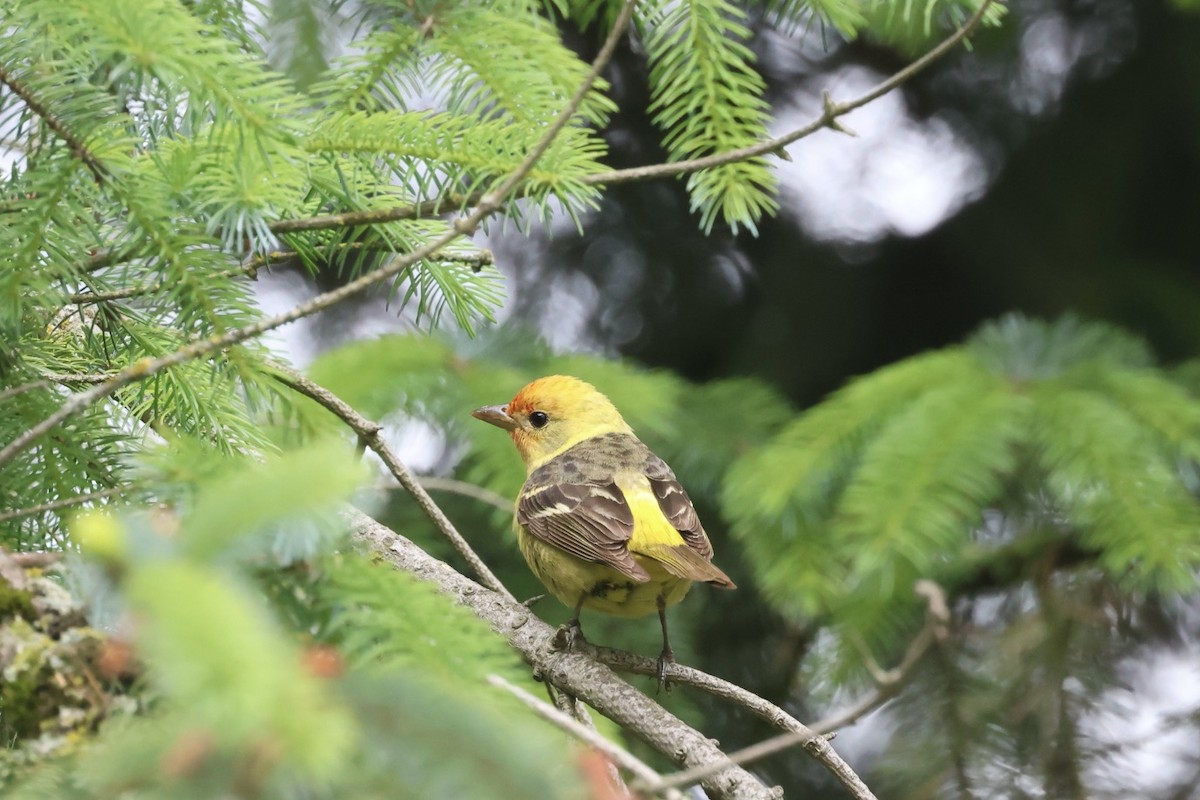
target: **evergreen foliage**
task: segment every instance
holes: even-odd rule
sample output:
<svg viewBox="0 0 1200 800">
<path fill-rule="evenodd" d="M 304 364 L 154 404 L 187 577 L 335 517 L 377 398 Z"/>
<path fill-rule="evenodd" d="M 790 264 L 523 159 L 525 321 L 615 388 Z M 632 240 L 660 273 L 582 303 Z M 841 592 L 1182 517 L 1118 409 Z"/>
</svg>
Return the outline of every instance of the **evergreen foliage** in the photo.
<svg viewBox="0 0 1200 800">
<path fill-rule="evenodd" d="M 384 289 L 419 332 L 352 344 L 316 360 L 309 374 L 389 431 L 424 424 L 442 443 L 434 469 L 511 498 L 523 476 L 509 441 L 468 418 L 470 408 L 503 401 L 535 374 L 571 373 L 597 383 L 688 485 L 742 598 L 764 594 L 771 607 L 747 613 L 820 632 L 799 668 L 819 691 L 896 659 L 921 624 L 916 579 L 940 582 L 965 628 L 899 694 L 920 724 L 888 756 L 903 764 L 954 732 L 946 761 L 896 779 L 907 787 L 941 770 L 1029 760 L 1029 741 L 1070 742 L 1088 700 L 1065 689 L 1089 659 L 1111 663 L 1137 646 L 1072 616 L 1076 596 L 1106 596 L 1132 614 L 1171 614 L 1171 603 L 1194 589 L 1200 542 L 1197 502 L 1200 420 L 1194 372 L 1165 373 L 1137 339 L 1101 324 L 1005 318 L 962 344 L 878 370 L 800 415 L 765 384 L 746 378 L 695 386 L 670 373 L 549 351 L 517 327 L 488 329 L 504 299 L 500 275 L 474 245 L 459 242 L 411 265 Z M 471 208 L 534 149 L 589 69 L 563 42 L 559 25 L 604 35 L 619 5 L 607 2 L 382 2 L 334 6 L 341 22 L 360 30 L 350 54 L 334 59 L 318 3 L 15 0 L 1 9 L 0 69 L 0 129 L 9 166 L 0 207 L 0 446 L 15 440 L 94 382 L 262 320 L 247 278 L 281 258 L 340 281 L 381 269 L 453 230 L 438 214 Z M 523 681 L 526 671 L 488 629 L 424 585 L 360 558 L 346 544 L 337 508 L 372 496 L 343 427 L 279 381 L 275 355 L 254 339 L 126 384 L 0 466 L 0 542 L 12 550 L 58 550 L 70 556 L 55 578 L 86 598 L 113 646 L 133 644 L 140 680 L 103 689 L 132 698 L 127 719 L 73 711 L 90 664 L 72 673 L 66 698 L 40 718 L 5 694 L 0 777 L 22 770 L 36 740 L 61 759 L 24 772 L 13 796 L 570 797 L 583 794 L 570 745 L 482 682 L 492 672 Z M 645 54 L 654 120 L 672 162 L 760 143 L 770 125 L 748 25 L 756 10 L 721 0 L 638 3 L 634 38 Z M 582 228 L 601 197 L 607 150 L 601 131 L 617 110 L 601 79 L 498 212 L 498 223 L 524 229 L 564 211 Z M 816 26 L 913 47 L 978 6 L 976 0 L 767 2 L 771 23 L 790 33 Z M 694 172 L 686 182 L 700 226 L 751 229 L 776 207 L 776 183 L 765 156 Z M 495 531 L 472 541 L 522 589 L 534 589 L 508 540 L 508 514 L 447 497 L 447 506 Z M 0 583 L 0 629 L 53 640 L 30 619 L 34 595 Z M 1062 719 L 1000 735 L 996 722 L 1017 696 L 1032 696 Z M 38 668 L 12 672 L 29 703 L 56 673 Z M 436 553 L 447 549 L 426 521 L 412 519 L 404 533 Z M 702 634 L 704 612 L 725 601 L 696 595 L 682 627 Z M 89 648 L 105 646 L 98 626 L 72 633 Z M 641 650 L 646 631 L 607 627 Z M 1002 610 L 983 613 L 976 598 L 998 592 Z M 76 517 L 56 502 L 108 507 Z M 683 661 L 698 637 L 676 636 Z"/>
<path fill-rule="evenodd" d="M 1200 509 L 1179 465 L 1194 459 L 1200 440 L 1200 403 L 1151 364 L 1145 345 L 1110 327 L 1066 318 L 1050 324 L 1010 317 L 983 328 L 965 345 L 916 357 L 857 380 L 781 430 L 769 444 L 735 462 L 726 479 L 722 502 L 769 596 L 792 614 L 830 614 L 850 640 L 865 642 L 876 655 L 890 654 L 912 631 L 922 603 L 912 589 L 917 578 L 949 579 L 957 570 L 956 560 L 979 545 L 995 551 L 1052 530 L 1057 541 L 1085 551 L 1118 587 L 1139 592 L 1183 592 L 1193 589 L 1200 556 Z M 995 508 L 1017 521 L 1015 529 L 1000 537 L 987 535 L 983 517 Z M 853 651 L 845 652 L 846 662 L 859 660 Z"/>
<path fill-rule="evenodd" d="M 414 798 L 455 791 L 479 797 L 576 795 L 566 744 L 482 682 L 489 671 L 524 679 L 515 656 L 478 621 L 429 588 L 351 554 L 315 560 L 340 540 L 334 512 L 364 478 L 347 445 L 327 441 L 258 463 L 195 465 L 192 450 L 158 453 L 158 470 L 175 477 L 166 492 L 189 487 L 179 515 L 167 510 L 116 517 L 95 512 L 76 521 L 72 532 L 101 574 L 79 562 L 67 569 L 92 572 L 93 590 L 123 609 L 113 641 L 132 641 L 146 679 L 151 713 L 112 721 L 97 736 L 56 747 L 68 757 L 71 769 L 38 771 L 16 796 L 110 797 L 131 786 L 149 797 L 201 797 L 251 791 L 282 797 L 392 796 L 396 790 Z M 310 549 L 284 571 L 272 545 L 281 537 L 304 539 L 309 528 L 325 528 L 325 544 L 310 538 Z M 256 574 L 263 575 L 275 603 L 266 604 Z M 302 646 L 295 630 L 312 631 L 317 640 Z"/>
</svg>

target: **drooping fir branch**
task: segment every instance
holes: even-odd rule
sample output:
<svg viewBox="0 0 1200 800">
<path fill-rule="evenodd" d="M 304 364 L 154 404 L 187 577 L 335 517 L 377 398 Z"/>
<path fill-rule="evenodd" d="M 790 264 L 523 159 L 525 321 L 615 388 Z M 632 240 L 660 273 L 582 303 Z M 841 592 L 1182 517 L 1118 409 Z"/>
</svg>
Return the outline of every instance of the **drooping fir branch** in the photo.
<svg viewBox="0 0 1200 800">
<path fill-rule="evenodd" d="M 123 369 L 108 381 L 71 397 L 55 412 L 26 430 L 0 450 L 0 467 L 5 465 L 58 425 L 128 385 L 144 380 L 171 367 L 216 353 L 297 320 L 316 314 L 406 270 L 414 264 L 434 254 L 458 238 L 473 233 L 483 221 L 499 210 L 504 200 L 526 177 L 562 130 L 568 125 L 599 75 L 610 59 L 630 20 L 636 0 L 628 0 L 583 82 L 518 167 L 502 181 L 483 195 L 473 212 L 457 219 L 445 234 L 408 254 L 400 255 L 388 266 L 366 274 L 336 289 L 318 296 L 283 313 L 229 331 L 193 341 L 180 349 L 159 358 L 141 360 Z"/>
</svg>

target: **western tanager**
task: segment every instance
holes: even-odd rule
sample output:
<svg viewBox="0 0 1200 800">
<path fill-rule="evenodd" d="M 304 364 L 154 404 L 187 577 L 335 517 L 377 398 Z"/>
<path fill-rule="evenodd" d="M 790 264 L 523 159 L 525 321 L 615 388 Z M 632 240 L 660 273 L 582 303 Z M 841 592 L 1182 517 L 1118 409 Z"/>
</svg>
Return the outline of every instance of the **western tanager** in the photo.
<svg viewBox="0 0 1200 800">
<path fill-rule="evenodd" d="M 590 384 L 571 376 L 548 376 L 529 383 L 507 404 L 476 409 L 472 415 L 508 431 L 527 467 L 528 477 L 518 497 L 515 520 L 520 548 L 532 571 L 559 600 L 575 611 L 563 630 L 566 646 L 582 636 L 578 615 L 583 608 L 626 617 L 641 617 L 658 610 L 664 645 L 659 660 L 659 683 L 664 681 L 666 664 L 673 660 L 664 610 L 684 598 L 694 580 L 724 588 L 736 588 L 727 575 L 712 563 L 713 549 L 690 500 L 668 465 L 639 440 L 609 399 Z"/>
</svg>

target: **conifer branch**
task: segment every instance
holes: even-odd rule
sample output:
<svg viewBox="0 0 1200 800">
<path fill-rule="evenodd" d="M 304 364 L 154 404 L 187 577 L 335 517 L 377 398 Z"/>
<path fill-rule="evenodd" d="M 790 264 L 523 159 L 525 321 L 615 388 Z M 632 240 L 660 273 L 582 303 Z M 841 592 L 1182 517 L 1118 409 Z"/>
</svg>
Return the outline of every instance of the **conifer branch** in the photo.
<svg viewBox="0 0 1200 800">
<path fill-rule="evenodd" d="M 308 378 L 276 363 L 272 367 L 278 380 L 303 395 L 313 400 L 336 416 L 358 435 L 361 444 L 376 453 L 391 473 L 443 535 L 450 541 L 468 563 L 484 585 L 506 599 L 516 602 L 514 598 L 470 546 L 454 525 L 382 438 L 381 433 L 383 426 L 360 415 L 351 406 L 331 392 Z"/>
<path fill-rule="evenodd" d="M 66 124 L 37 98 L 32 89 L 20 81 L 11 71 L 0 65 L 0 82 L 6 86 L 36 115 L 45 122 L 47 126 L 69 146 L 73 155 L 85 165 L 98 185 L 103 185 L 107 178 L 107 172 L 99 160 L 87 147 L 83 140 L 68 128 Z"/>
<path fill-rule="evenodd" d="M 857 98 L 843 103 L 834 102 L 827 92 L 823 97 L 823 110 L 821 115 L 808 124 L 781 136 L 747 147 L 722 152 L 691 160 L 629 168 L 582 176 L 578 181 L 585 186 L 609 185 L 676 176 L 769 154 L 776 154 L 786 158 L 785 147 L 826 127 L 837 127 L 839 118 L 877 99 L 902 85 L 936 61 L 942 58 L 973 33 L 991 5 L 1000 0 L 984 0 L 978 10 L 958 29 L 928 52 Z M 268 227 L 275 233 L 354 227 L 436 215 L 446 206 L 469 207 L 480 204 L 488 194 L 479 192 L 467 195 L 453 195 L 416 204 L 366 211 L 357 211 L 272 222 Z"/>
<path fill-rule="evenodd" d="M 120 371 L 110 380 L 72 397 L 55 412 L 24 432 L 0 449 L 0 468 L 10 462 L 56 426 L 128 385 L 148 378 L 171 367 L 218 352 L 300 319 L 316 314 L 403 272 L 417 262 L 434 254 L 459 237 L 472 234 L 486 218 L 499 209 L 503 200 L 529 173 L 557 136 L 574 116 L 585 96 L 609 60 L 630 19 L 636 0 L 627 1 L 582 84 L 518 167 L 500 184 L 485 194 L 473 212 L 454 221 L 452 228 L 440 237 L 407 254 L 398 256 L 388 265 L 279 314 L 242 327 L 191 342 L 178 350 L 156 359 L 144 358 Z"/>
</svg>

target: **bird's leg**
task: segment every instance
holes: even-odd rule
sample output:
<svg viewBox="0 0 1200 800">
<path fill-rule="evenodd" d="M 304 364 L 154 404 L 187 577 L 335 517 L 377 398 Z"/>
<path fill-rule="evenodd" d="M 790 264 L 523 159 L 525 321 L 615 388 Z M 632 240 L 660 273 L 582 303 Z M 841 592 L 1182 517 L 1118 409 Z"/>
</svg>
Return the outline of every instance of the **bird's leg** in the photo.
<svg viewBox="0 0 1200 800">
<path fill-rule="evenodd" d="M 660 692 L 664 687 L 669 694 L 672 686 L 666 677 L 666 669 L 668 664 L 673 664 L 675 660 L 673 651 L 670 645 L 667 625 L 665 597 L 661 595 L 657 599 L 657 605 L 663 639 L 663 647 L 657 663 L 658 688 Z"/>
<path fill-rule="evenodd" d="M 553 644 L 557 649 L 571 651 L 578 642 L 586 642 L 580 625 L 579 618 L 583 604 L 588 595 L 584 592 L 580 597 L 574 609 L 572 617 L 562 626 L 558 630 L 555 636 Z"/>
</svg>

